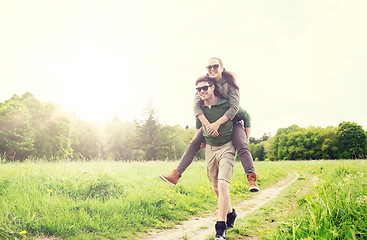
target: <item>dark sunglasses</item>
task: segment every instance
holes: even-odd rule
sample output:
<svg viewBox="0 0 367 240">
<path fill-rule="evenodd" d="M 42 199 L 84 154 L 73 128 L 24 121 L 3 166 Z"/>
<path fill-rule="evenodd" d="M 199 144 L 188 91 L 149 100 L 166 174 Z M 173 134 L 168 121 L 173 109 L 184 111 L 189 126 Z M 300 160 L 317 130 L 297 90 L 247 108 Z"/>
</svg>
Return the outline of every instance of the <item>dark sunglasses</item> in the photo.
<svg viewBox="0 0 367 240">
<path fill-rule="evenodd" d="M 217 70 L 219 68 L 219 64 L 215 64 L 213 65 L 209 65 L 205 67 L 209 70 L 211 70 L 213 68 L 215 70 Z"/>
<path fill-rule="evenodd" d="M 209 88 L 213 85 L 207 85 L 209 86 L 198 87 L 196 88 L 197 92 L 201 92 L 201 90 L 207 91 L 208 89 Z"/>
</svg>

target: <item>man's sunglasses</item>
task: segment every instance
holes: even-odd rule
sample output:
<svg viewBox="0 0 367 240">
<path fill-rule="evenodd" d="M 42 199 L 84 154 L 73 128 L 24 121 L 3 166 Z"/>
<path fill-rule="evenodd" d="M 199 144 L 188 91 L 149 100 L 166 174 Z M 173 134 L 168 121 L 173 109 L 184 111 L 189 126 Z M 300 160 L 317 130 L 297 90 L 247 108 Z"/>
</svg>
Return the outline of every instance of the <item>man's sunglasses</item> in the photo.
<svg viewBox="0 0 367 240">
<path fill-rule="evenodd" d="M 208 89 L 209 88 L 213 85 L 207 85 L 209 86 L 198 87 L 196 88 L 197 92 L 201 92 L 201 90 L 207 91 Z"/>
<path fill-rule="evenodd" d="M 215 64 L 213 65 L 209 65 L 205 67 L 209 70 L 211 70 L 213 68 L 215 70 L 217 70 L 219 68 L 219 64 Z"/>
</svg>

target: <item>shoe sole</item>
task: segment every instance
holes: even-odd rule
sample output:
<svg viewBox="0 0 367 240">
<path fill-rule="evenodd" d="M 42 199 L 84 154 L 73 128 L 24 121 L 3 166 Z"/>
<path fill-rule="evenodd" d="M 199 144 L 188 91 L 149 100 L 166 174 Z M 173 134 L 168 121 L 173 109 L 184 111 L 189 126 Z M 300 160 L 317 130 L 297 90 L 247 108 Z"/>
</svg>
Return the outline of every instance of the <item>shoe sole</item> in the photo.
<svg viewBox="0 0 367 240">
<path fill-rule="evenodd" d="M 252 192 L 258 192 L 259 190 L 260 189 L 256 187 L 253 187 L 249 188 L 249 191 Z"/>
<path fill-rule="evenodd" d="M 214 240 L 225 240 L 226 238 L 227 230 L 228 229 L 224 230 L 223 236 L 217 237 L 216 236 Z"/>
<path fill-rule="evenodd" d="M 225 240 L 227 238 L 222 236 L 220 237 L 215 237 L 215 240 Z"/>
<path fill-rule="evenodd" d="M 160 178 L 164 181 L 173 185 L 173 186 L 177 185 L 171 182 L 167 180 L 169 179 L 166 179 L 163 175 L 159 175 Z"/>
</svg>

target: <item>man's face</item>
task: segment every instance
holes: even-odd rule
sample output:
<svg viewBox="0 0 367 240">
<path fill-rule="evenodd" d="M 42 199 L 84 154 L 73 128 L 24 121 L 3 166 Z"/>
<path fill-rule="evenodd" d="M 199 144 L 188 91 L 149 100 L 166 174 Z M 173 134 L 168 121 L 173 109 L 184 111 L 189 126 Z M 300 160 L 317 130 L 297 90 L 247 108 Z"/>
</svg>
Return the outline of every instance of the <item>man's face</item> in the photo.
<svg viewBox="0 0 367 240">
<path fill-rule="evenodd" d="M 196 88 L 198 92 L 199 97 L 204 101 L 205 101 L 211 98 L 214 94 L 214 90 L 215 86 L 210 84 L 211 83 L 205 82 L 199 82 L 196 86 Z"/>
<path fill-rule="evenodd" d="M 222 78 L 222 73 L 224 69 L 223 66 L 222 67 L 217 59 L 209 59 L 207 67 L 206 66 L 208 73 L 209 77 L 218 81 Z"/>
</svg>

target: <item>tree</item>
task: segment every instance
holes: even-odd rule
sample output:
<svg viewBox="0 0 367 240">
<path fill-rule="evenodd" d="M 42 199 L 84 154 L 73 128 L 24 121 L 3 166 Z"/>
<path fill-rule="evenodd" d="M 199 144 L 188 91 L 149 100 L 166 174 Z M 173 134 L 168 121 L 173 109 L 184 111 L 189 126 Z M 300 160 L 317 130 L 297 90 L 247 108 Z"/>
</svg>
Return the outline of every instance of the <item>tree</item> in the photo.
<svg viewBox="0 0 367 240">
<path fill-rule="evenodd" d="M 338 129 L 336 133 L 337 142 L 339 151 L 339 158 L 351 159 L 360 158 L 365 158 L 367 154 L 367 135 L 361 126 L 356 123 L 347 122 L 343 122 L 339 124 Z"/>
<path fill-rule="evenodd" d="M 280 129 L 278 130 L 273 142 L 271 146 L 271 154 L 270 159 L 279 160 L 297 160 L 302 159 L 306 160 L 315 159 L 327 159 L 334 158 L 336 150 L 335 145 L 335 128 L 329 127 L 325 129 L 318 127 L 310 127 L 306 129 L 295 126 L 297 125 L 293 125 L 288 128 Z"/>
<path fill-rule="evenodd" d="M 50 159 L 64 159 L 70 157 L 72 153 L 70 134 L 70 122 L 68 114 L 62 109 L 60 105 L 52 103 L 40 103 L 31 93 L 27 92 L 21 97 L 15 95 L 11 98 L 0 105 L 0 150 L 3 155 L 6 151 L 8 158 L 19 160 L 23 160 L 29 157 L 44 157 Z"/>
<path fill-rule="evenodd" d="M 293 141 L 288 138 L 291 138 L 290 134 L 295 132 L 299 130 L 300 129 L 297 125 L 293 125 L 287 128 L 282 128 L 278 129 L 278 130 L 273 143 L 271 147 L 271 151 L 273 155 L 272 158 L 275 160 L 282 160 L 291 159 L 291 157 L 288 151 L 288 145 Z"/>
<path fill-rule="evenodd" d="M 145 153 L 145 160 L 155 160 L 159 158 L 165 157 L 170 145 L 168 142 L 168 128 L 163 128 L 156 118 L 156 110 L 151 100 L 147 100 L 149 101 L 144 109 L 143 115 L 143 119 L 141 122 L 135 121 L 137 130 L 136 134 L 136 143 L 137 149 L 143 150 Z"/>
<path fill-rule="evenodd" d="M 72 156 L 71 139 L 71 122 L 69 114 L 63 109 L 61 105 L 54 103 L 40 103 L 30 92 L 26 92 L 20 99 L 22 103 L 28 110 L 31 116 L 29 123 L 31 124 L 34 138 L 34 151 L 33 156 L 36 157 L 50 159 L 66 159 Z"/>
<path fill-rule="evenodd" d="M 250 137 L 249 142 L 249 143 L 258 144 L 264 141 L 267 141 L 270 137 L 270 133 L 266 134 L 268 133 L 264 133 L 264 134 L 261 138 L 257 139 L 253 137 Z"/>
<path fill-rule="evenodd" d="M 73 150 L 73 158 L 87 160 L 104 157 L 103 154 L 104 150 L 103 133 L 103 127 L 99 123 L 83 121 L 74 117 L 73 116 L 72 121 L 71 146 Z"/>
<path fill-rule="evenodd" d="M 338 150 L 336 138 L 336 128 L 334 127 L 329 126 L 322 132 L 320 136 L 323 140 L 321 150 L 323 154 L 323 158 L 326 159 L 334 159 L 338 158 L 337 154 Z"/>
<path fill-rule="evenodd" d="M 264 144 L 256 144 L 250 143 L 249 145 L 249 149 L 254 160 L 263 161 L 265 160 L 265 149 Z"/>
<path fill-rule="evenodd" d="M 135 127 L 133 123 L 125 122 L 121 122 L 119 118 L 115 116 L 112 121 L 108 122 L 106 125 L 105 135 L 104 133 L 105 138 L 103 141 L 106 145 L 105 150 L 108 155 L 107 157 L 110 159 L 119 160 L 129 160 L 133 158 L 132 154 L 134 146 L 131 140 L 134 137 Z"/>
<path fill-rule="evenodd" d="M 6 159 L 15 160 L 22 160 L 26 158 L 32 154 L 34 150 L 34 139 L 32 130 L 30 122 L 31 116 L 28 110 L 21 101 L 21 97 L 14 95 L 13 97 L 2 104 L 0 104 L 0 150 L 1 154 L 4 154 Z"/>
</svg>

